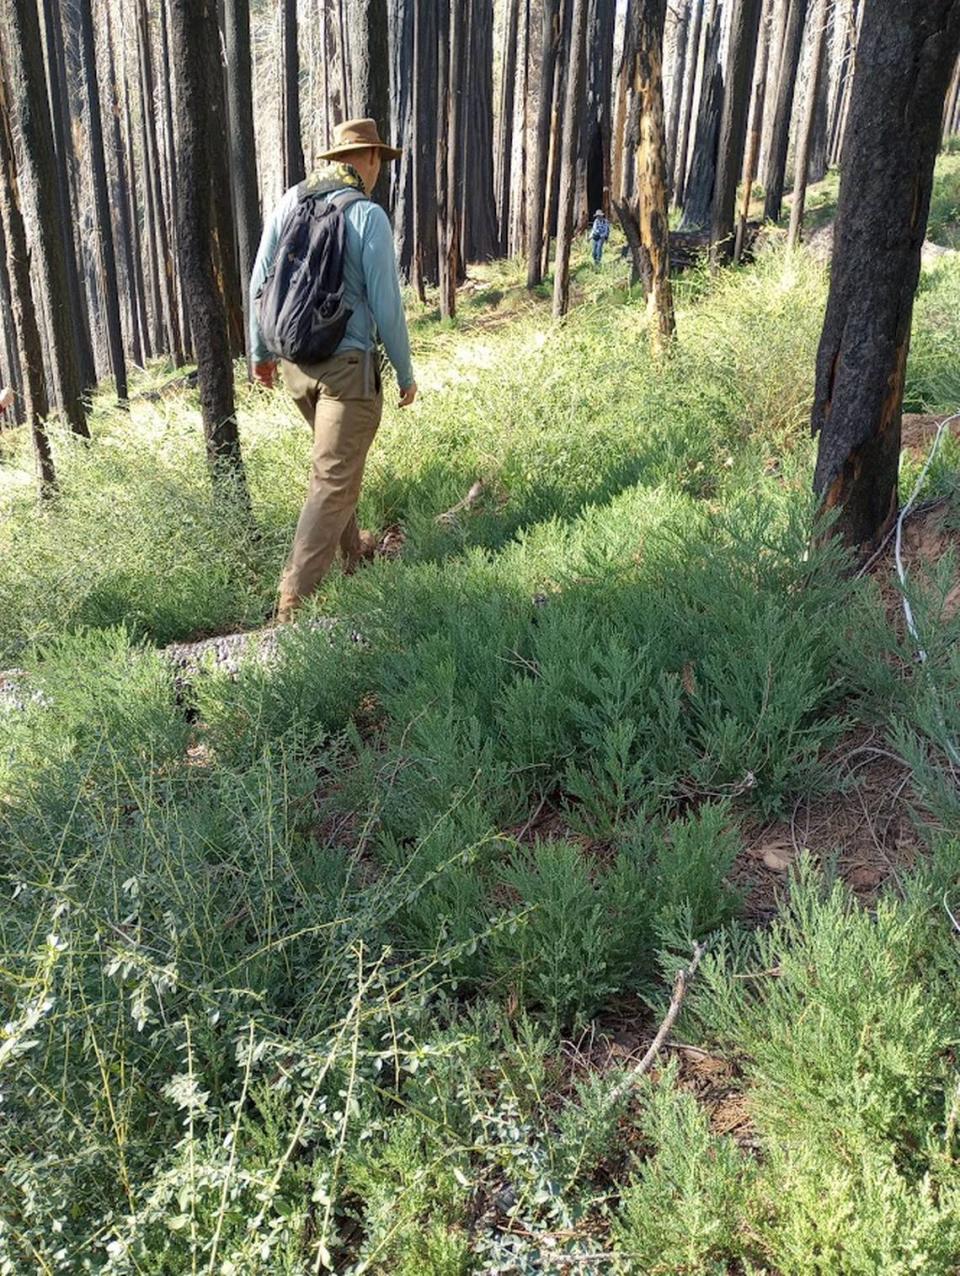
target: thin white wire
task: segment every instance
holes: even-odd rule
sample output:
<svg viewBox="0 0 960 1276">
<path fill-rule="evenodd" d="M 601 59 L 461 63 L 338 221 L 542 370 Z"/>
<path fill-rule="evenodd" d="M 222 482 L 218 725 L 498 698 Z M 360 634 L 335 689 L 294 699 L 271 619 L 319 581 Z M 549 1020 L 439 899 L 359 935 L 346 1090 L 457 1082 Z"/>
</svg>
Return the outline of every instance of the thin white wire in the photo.
<svg viewBox="0 0 960 1276">
<path fill-rule="evenodd" d="M 924 487 L 930 468 L 937 455 L 945 433 L 953 423 L 960 420 L 960 411 L 941 422 L 934 441 L 910 498 L 899 514 L 896 529 L 895 562 L 901 587 L 903 609 L 909 632 L 915 643 L 915 652 L 918 663 L 926 664 L 928 657 L 916 624 L 913 611 L 906 592 L 907 576 L 902 557 L 902 535 L 904 523 Z M 934 688 L 934 700 L 940 723 L 943 728 L 945 748 L 953 764 L 960 766 L 960 752 L 949 737 L 941 709 Z"/>
</svg>

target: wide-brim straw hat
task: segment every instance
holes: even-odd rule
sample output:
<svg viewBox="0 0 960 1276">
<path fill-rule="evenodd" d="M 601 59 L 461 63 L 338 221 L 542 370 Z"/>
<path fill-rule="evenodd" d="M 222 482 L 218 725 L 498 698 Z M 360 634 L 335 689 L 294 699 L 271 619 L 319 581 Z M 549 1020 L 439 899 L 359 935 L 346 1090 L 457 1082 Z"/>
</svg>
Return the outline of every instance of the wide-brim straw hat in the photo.
<svg viewBox="0 0 960 1276">
<path fill-rule="evenodd" d="M 385 159 L 393 160 L 401 158 L 402 150 L 386 145 L 380 137 L 376 122 L 372 117 L 345 121 L 334 128 L 334 145 L 320 155 L 320 159 L 333 160 L 353 150 L 371 147 L 378 148 Z"/>
</svg>

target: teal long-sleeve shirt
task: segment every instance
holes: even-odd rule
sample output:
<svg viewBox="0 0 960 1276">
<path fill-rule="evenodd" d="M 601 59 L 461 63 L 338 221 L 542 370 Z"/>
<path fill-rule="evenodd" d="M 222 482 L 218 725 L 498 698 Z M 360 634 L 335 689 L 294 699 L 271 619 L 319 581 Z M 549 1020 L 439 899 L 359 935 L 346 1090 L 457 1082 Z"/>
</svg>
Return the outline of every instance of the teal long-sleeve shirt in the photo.
<svg viewBox="0 0 960 1276">
<path fill-rule="evenodd" d="M 344 259 L 344 302 L 353 311 L 337 353 L 353 350 L 368 351 L 374 349 L 378 333 L 396 374 L 401 391 L 415 384 L 406 320 L 401 297 L 392 233 L 388 217 L 381 207 L 368 199 L 352 201 L 345 209 L 346 241 Z M 298 188 L 293 187 L 284 194 L 265 226 L 250 285 L 250 346 L 253 363 L 265 362 L 274 357 L 264 344 L 258 317 L 257 294 L 273 267 L 283 228 L 298 199 Z"/>
</svg>

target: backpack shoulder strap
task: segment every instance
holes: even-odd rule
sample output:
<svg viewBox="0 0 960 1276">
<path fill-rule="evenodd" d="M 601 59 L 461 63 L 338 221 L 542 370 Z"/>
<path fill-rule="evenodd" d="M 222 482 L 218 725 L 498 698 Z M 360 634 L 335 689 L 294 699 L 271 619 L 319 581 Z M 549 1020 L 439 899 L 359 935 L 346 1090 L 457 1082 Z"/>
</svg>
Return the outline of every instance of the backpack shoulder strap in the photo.
<svg viewBox="0 0 960 1276">
<path fill-rule="evenodd" d="M 338 191 L 329 196 L 329 202 L 333 203 L 342 210 L 362 201 L 370 199 L 362 190 L 358 190 L 354 188 L 347 188 Z"/>
</svg>

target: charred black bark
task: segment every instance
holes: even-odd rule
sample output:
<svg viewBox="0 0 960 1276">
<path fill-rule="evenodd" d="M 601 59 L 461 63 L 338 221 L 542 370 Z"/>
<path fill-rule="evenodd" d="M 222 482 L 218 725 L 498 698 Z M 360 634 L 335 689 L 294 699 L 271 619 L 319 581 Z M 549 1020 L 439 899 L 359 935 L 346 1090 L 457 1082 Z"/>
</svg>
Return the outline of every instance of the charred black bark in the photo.
<svg viewBox="0 0 960 1276">
<path fill-rule="evenodd" d="M 569 267 L 574 224 L 574 204 L 576 192 L 576 152 L 582 120 L 585 72 L 588 0 L 572 0 L 571 22 L 566 67 L 566 76 L 561 147 L 559 156 L 560 182 L 558 205 L 556 258 L 554 274 L 553 317 L 560 318 L 569 310 Z"/>
<path fill-rule="evenodd" d="M 35 0 L 5 0 L 4 19 L 5 74 L 11 124 L 18 135 L 31 194 L 26 220 L 47 234 L 38 234 L 35 256 L 39 271 L 38 281 L 49 318 L 54 383 L 58 402 L 73 432 L 89 438 L 76 334 L 72 324 L 63 240 L 58 223 L 61 206 L 57 188 L 58 175 L 46 89 L 39 18 Z"/>
<path fill-rule="evenodd" d="M 506 256 L 509 249 L 511 210 L 511 201 L 513 193 L 512 173 L 514 126 L 517 78 L 520 0 L 507 0 L 507 19 L 500 76 L 499 121 L 499 133 L 496 152 L 496 191 L 498 222 L 498 246 L 500 256 Z"/>
<path fill-rule="evenodd" d="M 850 546 L 872 546 L 881 536 L 897 512 L 902 402 L 915 292 L 918 283 L 945 93 L 960 44 L 960 0 L 871 0 L 865 7 L 844 152 L 830 291 L 818 355 L 812 430 L 821 437 L 813 486 L 825 509 L 838 511 L 835 530 Z"/>
<path fill-rule="evenodd" d="M 230 168 L 235 215 L 238 261 L 243 304 L 245 347 L 248 342 L 249 322 L 249 285 L 261 235 L 261 211 L 259 194 L 253 108 L 251 42 L 249 0 L 225 0 L 225 48 L 227 63 L 227 98 L 229 129 Z"/>
<path fill-rule="evenodd" d="M 608 209 L 611 189 L 612 101 L 614 42 L 616 15 L 616 0 L 590 0 L 587 28 L 586 106 L 577 141 L 577 189 L 574 218 L 575 227 L 584 229 L 597 208 Z"/>
<path fill-rule="evenodd" d="M 462 0 L 465 19 L 462 54 L 463 73 L 460 88 L 461 104 L 461 144 L 462 151 L 461 204 L 462 250 L 464 261 L 485 261 L 497 256 L 498 230 L 493 164 L 493 0 Z"/>
<path fill-rule="evenodd" d="M 742 174 L 751 94 L 755 67 L 762 0 L 733 0 L 728 50 L 723 107 L 720 128 L 712 226 L 712 255 L 716 262 L 727 263 L 733 258 L 734 246 L 736 192 Z"/>
<path fill-rule="evenodd" d="M 89 152 L 102 283 L 102 293 L 106 318 L 107 341 L 118 401 L 125 402 L 128 396 L 126 363 L 124 354 L 120 307 L 120 292 L 117 273 L 115 247 L 107 179 L 102 125 L 101 104 L 94 38 L 91 0 L 78 0 L 81 53 L 88 110 Z"/>
<path fill-rule="evenodd" d="M 58 176 L 57 193 L 60 218 L 58 229 L 62 239 L 70 310 L 76 335 L 80 373 L 86 389 L 92 389 L 96 383 L 96 371 L 88 316 L 81 284 L 73 229 L 75 224 L 71 196 L 71 171 L 73 164 L 73 140 L 69 125 L 69 113 L 66 101 L 63 31 L 57 0 L 45 0 L 43 5 L 51 120 Z"/>
<path fill-rule="evenodd" d="M 245 496 L 244 475 L 235 410 L 233 371 L 224 305 L 215 277 L 211 234 L 213 222 L 210 149 L 223 143 L 209 132 L 210 94 L 220 92 L 220 83 L 210 84 L 208 48 L 218 39 L 215 0 L 170 0 L 172 45 L 178 69 L 177 138 L 181 158 L 182 188 L 178 208 L 178 242 L 197 360 L 199 386 L 208 461 L 215 483 L 226 480 Z"/>
<path fill-rule="evenodd" d="M 382 136 L 389 140 L 390 120 L 389 46 L 387 0 L 350 0 L 349 48 L 350 64 L 350 90 L 352 97 L 348 113 L 352 117 L 374 118 Z M 389 203 L 390 178 L 389 165 L 384 165 L 372 197 L 386 209 Z"/>
<path fill-rule="evenodd" d="M 43 365 L 43 349 L 31 291 L 28 247 L 20 202 L 19 188 L 5 77 L 0 74 L 0 227 L 5 255 L 4 274 L 8 278 L 12 313 L 22 352 L 22 378 L 37 470 L 40 496 L 51 496 L 57 484 L 54 465 L 45 428 L 45 420 L 49 409 Z M 3 50 L 0 46 L 0 65 L 3 59 Z"/>
<path fill-rule="evenodd" d="M 695 143 L 684 193 L 682 231 L 699 229 L 710 225 L 713 209 L 721 117 L 723 111 L 724 91 L 723 78 L 719 60 L 721 37 L 721 24 L 717 14 L 706 26 L 704 42 L 705 50 Z"/>
<path fill-rule="evenodd" d="M 527 288 L 536 287 L 543 279 L 542 259 L 549 159 L 556 66 L 561 37 L 560 0 L 543 0 L 542 49 L 537 130 L 530 188 L 528 235 L 528 257 Z"/>
<path fill-rule="evenodd" d="M 765 175 L 765 200 L 764 215 L 766 219 L 776 221 L 781 216 L 791 122 L 797 77 L 803 41 L 803 34 L 809 0 L 790 0 L 790 7 L 786 23 L 783 52 L 781 60 L 767 169 Z"/>
<path fill-rule="evenodd" d="M 284 163 L 284 182 L 287 187 L 297 184 L 305 178 L 305 163 L 302 145 L 300 103 L 300 67 L 298 35 L 297 0 L 282 0 L 282 32 L 283 66 L 282 94 Z"/>
</svg>

